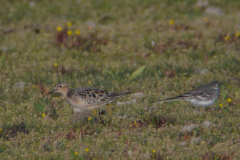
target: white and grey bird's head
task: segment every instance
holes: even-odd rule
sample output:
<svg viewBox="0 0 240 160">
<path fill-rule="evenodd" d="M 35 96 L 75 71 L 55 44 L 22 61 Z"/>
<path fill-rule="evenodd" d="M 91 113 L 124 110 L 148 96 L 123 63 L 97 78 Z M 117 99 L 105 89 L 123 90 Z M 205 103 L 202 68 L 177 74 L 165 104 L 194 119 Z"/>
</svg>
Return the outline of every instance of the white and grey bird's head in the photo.
<svg viewBox="0 0 240 160">
<path fill-rule="evenodd" d="M 214 80 L 215 81 L 211 81 L 208 85 L 213 88 L 215 89 L 219 89 L 220 85 L 224 83 L 218 81 Z"/>
</svg>

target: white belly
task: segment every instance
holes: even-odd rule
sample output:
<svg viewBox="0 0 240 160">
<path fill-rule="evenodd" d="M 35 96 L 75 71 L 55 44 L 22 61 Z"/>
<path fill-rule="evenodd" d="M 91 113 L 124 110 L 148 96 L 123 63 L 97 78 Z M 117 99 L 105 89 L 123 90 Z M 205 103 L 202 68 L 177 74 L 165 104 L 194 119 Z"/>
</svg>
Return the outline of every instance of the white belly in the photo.
<svg viewBox="0 0 240 160">
<path fill-rule="evenodd" d="M 213 104 L 214 104 L 215 100 L 206 100 L 202 101 L 204 100 L 194 99 L 190 99 L 190 102 L 189 100 L 185 100 L 191 103 L 196 106 L 209 106 Z"/>
</svg>

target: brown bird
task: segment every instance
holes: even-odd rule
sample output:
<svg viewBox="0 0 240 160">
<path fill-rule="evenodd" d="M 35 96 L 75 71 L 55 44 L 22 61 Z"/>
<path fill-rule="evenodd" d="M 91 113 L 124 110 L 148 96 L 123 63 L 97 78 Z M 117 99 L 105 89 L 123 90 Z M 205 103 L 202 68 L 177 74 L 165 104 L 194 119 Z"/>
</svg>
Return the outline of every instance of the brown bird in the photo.
<svg viewBox="0 0 240 160">
<path fill-rule="evenodd" d="M 58 92 L 62 94 L 73 107 L 77 109 L 90 110 L 98 108 L 101 106 L 105 105 L 110 103 L 116 99 L 124 95 L 130 94 L 132 92 L 111 92 L 97 88 L 84 87 L 71 89 L 67 83 L 63 82 L 61 82 L 56 85 L 53 90 L 48 93 Z"/>
</svg>

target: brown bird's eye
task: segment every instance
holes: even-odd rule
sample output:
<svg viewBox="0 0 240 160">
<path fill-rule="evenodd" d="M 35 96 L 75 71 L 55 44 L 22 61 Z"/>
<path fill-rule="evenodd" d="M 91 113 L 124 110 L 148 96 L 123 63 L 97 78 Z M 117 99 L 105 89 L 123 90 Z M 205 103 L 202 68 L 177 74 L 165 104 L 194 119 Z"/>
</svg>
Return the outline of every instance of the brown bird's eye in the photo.
<svg viewBox="0 0 240 160">
<path fill-rule="evenodd" d="M 59 87 L 60 88 L 62 88 L 61 84 Z"/>
</svg>

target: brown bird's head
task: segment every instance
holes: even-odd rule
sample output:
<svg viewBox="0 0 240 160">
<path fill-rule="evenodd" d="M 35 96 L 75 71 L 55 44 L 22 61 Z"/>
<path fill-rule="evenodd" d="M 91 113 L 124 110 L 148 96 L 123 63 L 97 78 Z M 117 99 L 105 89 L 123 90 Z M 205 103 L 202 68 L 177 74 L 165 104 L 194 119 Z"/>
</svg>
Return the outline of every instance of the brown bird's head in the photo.
<svg viewBox="0 0 240 160">
<path fill-rule="evenodd" d="M 64 94 L 62 95 L 66 95 L 69 90 L 70 89 L 68 84 L 64 82 L 60 82 L 62 83 L 59 83 L 55 86 L 53 90 L 48 93 L 49 94 L 54 92 L 58 92 Z"/>
</svg>

